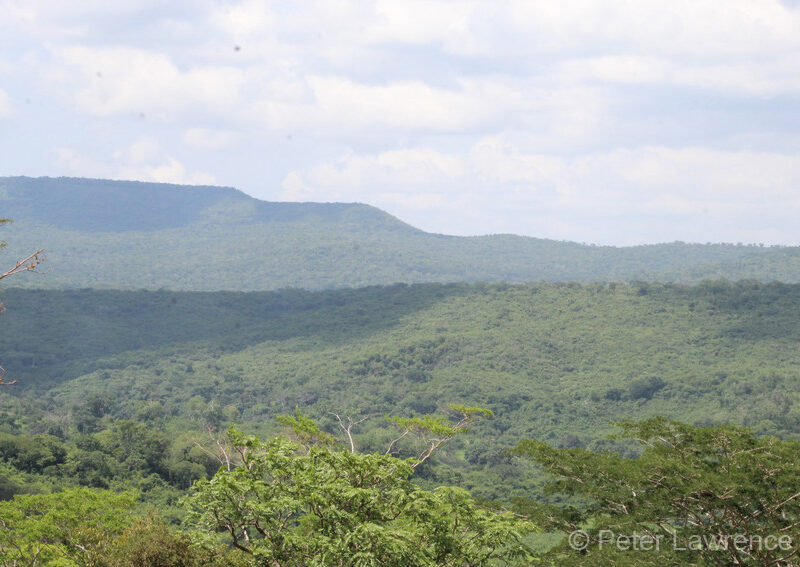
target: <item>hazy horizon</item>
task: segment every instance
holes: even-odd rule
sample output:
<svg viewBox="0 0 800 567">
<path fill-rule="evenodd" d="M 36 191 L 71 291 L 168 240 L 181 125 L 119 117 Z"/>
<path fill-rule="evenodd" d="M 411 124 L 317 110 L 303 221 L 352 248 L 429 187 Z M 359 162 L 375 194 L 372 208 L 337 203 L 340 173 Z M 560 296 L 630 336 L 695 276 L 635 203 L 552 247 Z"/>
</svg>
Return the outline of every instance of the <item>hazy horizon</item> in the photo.
<svg viewBox="0 0 800 567">
<path fill-rule="evenodd" d="M 197 184 L 165 183 L 164 184 L 183 188 L 200 187 L 209 187 L 221 189 L 231 189 L 242 193 L 248 197 L 264 202 L 283 203 L 307 203 L 330 204 L 361 205 L 372 207 L 390 215 L 405 224 L 433 235 L 448 236 L 478 237 L 491 236 L 506 236 L 540 238 L 547 238 L 541 236 L 513 233 L 498 233 L 454 234 L 432 230 L 424 230 L 403 218 L 393 214 L 372 203 L 360 201 L 302 201 L 261 199 L 233 186 L 212 184 L 208 185 Z M 778 248 L 792 247 L 797 245 L 788 244 L 756 242 L 710 241 L 703 242 L 689 241 L 679 239 L 667 241 L 627 244 L 608 244 L 604 243 L 552 238 L 551 240 L 590 246 L 622 248 L 629 247 L 679 243 L 693 245 L 704 245 L 711 244 L 756 246 Z M 66 176 L 42 176 L 36 177 L 26 176 L 0 175 L 0 179 L 19 177 L 34 179 L 68 179 L 100 181 L 152 183 L 162 183 L 152 181 L 129 179 L 85 178 Z"/>
</svg>

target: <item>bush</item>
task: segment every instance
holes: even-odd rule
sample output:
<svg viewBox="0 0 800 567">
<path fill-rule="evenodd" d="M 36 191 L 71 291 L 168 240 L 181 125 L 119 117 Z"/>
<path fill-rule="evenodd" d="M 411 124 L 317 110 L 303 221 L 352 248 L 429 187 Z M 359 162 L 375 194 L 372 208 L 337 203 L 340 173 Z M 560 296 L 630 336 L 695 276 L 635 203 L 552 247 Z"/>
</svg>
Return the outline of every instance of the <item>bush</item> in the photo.
<svg viewBox="0 0 800 567">
<path fill-rule="evenodd" d="M 649 400 L 660 390 L 667 384 L 659 377 L 649 377 L 636 380 L 629 385 L 629 396 L 631 400 L 645 399 Z"/>
</svg>

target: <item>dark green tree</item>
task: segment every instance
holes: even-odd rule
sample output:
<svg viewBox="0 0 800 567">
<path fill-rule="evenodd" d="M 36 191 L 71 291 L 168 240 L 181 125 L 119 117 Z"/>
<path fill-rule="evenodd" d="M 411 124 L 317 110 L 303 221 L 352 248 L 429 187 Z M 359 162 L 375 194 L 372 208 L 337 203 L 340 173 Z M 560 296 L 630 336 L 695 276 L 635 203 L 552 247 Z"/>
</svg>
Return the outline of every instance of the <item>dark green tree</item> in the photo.
<svg viewBox="0 0 800 567">
<path fill-rule="evenodd" d="M 715 565 L 792 566 L 800 564 L 800 440 L 756 436 L 747 429 L 731 426 L 697 427 L 662 418 L 622 423 L 622 437 L 639 441 L 645 450 L 638 458 L 623 458 L 613 453 L 596 454 L 582 449 L 555 449 L 539 440 L 523 441 L 515 452 L 533 458 L 557 479 L 549 486 L 552 491 L 566 494 L 588 504 L 579 508 L 534 507 L 544 525 L 579 535 L 578 542 L 568 540 L 549 554 L 552 560 L 564 565 Z"/>
<path fill-rule="evenodd" d="M 12 500 L 0 503 L 0 567 L 49 565 L 79 566 L 100 564 L 113 538 L 122 533 L 130 522 L 129 512 L 135 504 L 135 498 L 129 494 L 117 494 L 105 491 L 97 491 L 83 488 L 69 490 L 54 494 L 16 495 Z"/>
<path fill-rule="evenodd" d="M 231 567 L 244 566 L 243 558 L 231 553 L 222 546 L 216 545 L 202 544 L 193 540 L 190 534 L 173 531 L 155 513 L 135 519 L 126 530 L 112 541 L 106 552 L 96 567 Z"/>
</svg>

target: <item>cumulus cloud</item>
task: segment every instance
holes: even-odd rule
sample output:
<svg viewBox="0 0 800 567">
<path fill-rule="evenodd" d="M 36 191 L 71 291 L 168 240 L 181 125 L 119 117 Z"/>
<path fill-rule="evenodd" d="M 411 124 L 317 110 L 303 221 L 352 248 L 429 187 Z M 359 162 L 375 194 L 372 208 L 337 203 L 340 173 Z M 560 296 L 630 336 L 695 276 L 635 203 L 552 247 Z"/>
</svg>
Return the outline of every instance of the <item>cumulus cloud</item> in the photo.
<svg viewBox="0 0 800 567">
<path fill-rule="evenodd" d="M 11 115 L 11 103 L 10 98 L 4 90 L 0 89 L 0 117 L 3 117 Z"/>
<path fill-rule="evenodd" d="M 560 66 L 562 78 L 573 82 L 588 81 L 634 85 L 654 85 L 687 87 L 717 91 L 722 94 L 737 94 L 759 96 L 770 96 L 800 92 L 800 80 L 794 72 L 797 64 L 794 56 L 780 56 L 764 61 L 745 63 L 718 62 L 690 63 L 674 61 L 663 57 L 631 56 L 606 56 L 566 60 Z"/>
<path fill-rule="evenodd" d="M 236 132 L 228 130 L 223 130 L 204 128 L 190 128 L 184 132 L 183 137 L 184 143 L 195 150 L 204 151 L 213 151 L 231 147 L 239 141 L 240 137 Z"/>
<path fill-rule="evenodd" d="M 335 195 L 338 200 L 375 203 L 432 231 L 443 223 L 452 233 L 473 234 L 484 232 L 527 233 L 535 225 L 551 232 L 542 236 L 578 240 L 590 230 L 599 241 L 625 244 L 654 241 L 668 236 L 670 223 L 703 241 L 713 240 L 722 223 L 709 222 L 708 215 L 737 220 L 743 224 L 728 231 L 732 235 L 737 229 L 766 237 L 776 231 L 764 232 L 758 217 L 779 209 L 784 214 L 800 214 L 800 201 L 795 190 L 800 182 L 800 161 L 797 155 L 760 152 L 720 151 L 689 147 L 681 148 L 650 147 L 595 153 L 572 158 L 521 152 L 498 136 L 480 140 L 465 155 L 445 154 L 429 148 L 387 152 L 363 156 L 350 153 L 333 162 L 318 164 L 303 172 L 294 171 L 284 180 L 284 199 L 320 200 L 325 195 Z M 662 221 L 650 225 L 650 238 L 645 234 L 642 218 L 661 217 Z M 785 239 L 800 239 L 800 231 L 793 228 L 782 233 Z"/>
<path fill-rule="evenodd" d="M 288 200 L 298 200 L 298 198 L 319 197 L 320 193 L 332 191 L 335 198 L 343 200 L 370 200 L 363 198 L 369 196 L 380 199 L 387 194 L 397 195 L 405 193 L 409 198 L 421 190 L 429 195 L 432 189 L 446 190 L 456 181 L 461 179 L 466 172 L 464 161 L 456 156 L 446 155 L 429 148 L 389 151 L 374 155 L 360 156 L 351 152 L 334 162 L 317 164 L 304 173 L 294 172 L 289 174 L 283 184 L 284 190 L 282 197 Z"/>
<path fill-rule="evenodd" d="M 51 79 L 70 89 L 80 85 L 74 92 L 74 100 L 85 112 L 102 117 L 143 113 L 168 122 L 198 111 L 224 113 L 241 101 L 240 93 L 243 71 L 232 67 L 200 66 L 181 71 L 165 53 L 126 48 L 102 48 L 70 47 L 54 52 L 61 66 L 51 74 Z"/>
<path fill-rule="evenodd" d="M 56 150 L 57 162 L 66 175 L 100 178 L 123 179 L 166 183 L 212 185 L 216 180 L 212 174 L 199 170 L 190 171 L 183 163 L 172 157 L 163 155 L 161 147 L 154 138 L 140 137 L 129 145 L 113 152 L 111 156 L 99 160 L 74 148 L 62 147 Z"/>
<path fill-rule="evenodd" d="M 265 70 L 227 66 L 209 66 L 180 69 L 166 54 L 127 48 L 79 48 L 58 49 L 56 55 L 61 64 L 50 76 L 52 81 L 61 85 L 85 112 L 102 117 L 141 114 L 166 122 L 203 117 L 207 120 L 212 117 L 238 125 L 253 122 L 278 130 L 318 130 L 322 128 L 352 131 L 378 128 L 417 132 L 459 131 L 475 127 L 530 104 L 522 91 L 479 79 L 460 81 L 451 88 L 436 87 L 421 81 L 396 81 L 385 84 L 364 84 L 336 75 L 308 75 L 299 80 L 273 80 Z"/>
<path fill-rule="evenodd" d="M 599 45 L 604 50 L 710 58 L 733 56 L 769 54 L 798 46 L 799 40 L 796 31 L 800 14 L 775 0 L 730 0 L 723 3 L 713 0 L 679 0 L 631 3 L 624 0 L 568 0 L 557 3 L 515 1 L 510 4 L 512 26 L 520 33 L 528 34 L 535 49 L 565 52 L 593 52 Z"/>
<path fill-rule="evenodd" d="M 208 173 L 200 171 L 192 172 L 188 172 L 184 164 L 173 158 L 168 158 L 166 162 L 151 166 L 145 166 L 140 168 L 130 167 L 123 167 L 120 172 L 122 178 L 131 179 L 137 179 L 147 181 L 153 181 L 163 183 L 188 184 L 205 185 L 213 184 L 215 180 L 214 176 Z"/>
</svg>

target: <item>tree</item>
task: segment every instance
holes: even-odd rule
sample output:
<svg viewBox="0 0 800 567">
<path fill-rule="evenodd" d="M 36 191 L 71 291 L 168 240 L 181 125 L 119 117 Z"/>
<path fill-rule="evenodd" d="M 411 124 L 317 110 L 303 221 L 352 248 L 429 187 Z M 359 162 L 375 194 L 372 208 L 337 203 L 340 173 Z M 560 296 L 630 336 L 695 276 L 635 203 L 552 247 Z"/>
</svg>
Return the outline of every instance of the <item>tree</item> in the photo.
<svg viewBox="0 0 800 567">
<path fill-rule="evenodd" d="M 96 567 L 235 567 L 243 564 L 227 550 L 218 545 L 204 544 L 193 540 L 190 534 L 172 531 L 159 516 L 152 514 L 138 518 L 121 534 L 111 541 L 109 548 Z"/>
<path fill-rule="evenodd" d="M 225 531 L 233 545 L 251 558 L 251 564 L 274 567 L 327 566 L 485 566 L 497 559 L 530 561 L 530 552 L 520 539 L 534 528 L 527 520 L 507 512 L 496 512 L 480 505 L 464 489 L 443 487 L 427 492 L 411 482 L 414 465 L 429 457 L 427 449 L 421 458 L 400 459 L 388 454 L 362 454 L 334 444 L 309 420 L 300 414 L 282 421 L 299 428 L 304 444 L 280 436 L 265 442 L 232 429 L 228 432 L 238 466 L 222 468 L 212 479 L 196 481 L 189 500 L 191 523 L 211 531 Z"/>
<path fill-rule="evenodd" d="M 12 500 L 0 503 L 0 567 L 38 566 L 43 565 L 66 567 L 233 567 L 240 565 L 222 546 L 194 540 L 190 534 L 172 531 L 160 517 L 152 513 L 138 518 L 134 516 L 136 498 L 132 494 L 80 488 L 52 494 L 16 495 Z"/>
<path fill-rule="evenodd" d="M 95 565 L 105 553 L 113 537 L 123 532 L 130 521 L 129 512 L 135 504 L 135 498 L 131 495 L 82 488 L 69 490 L 54 494 L 16 495 L 12 500 L 0 503 L 0 566 L 37 565 Z"/>
<path fill-rule="evenodd" d="M 658 417 L 640 422 L 622 422 L 623 438 L 635 439 L 645 448 L 641 456 L 629 460 L 612 453 L 599 454 L 579 449 L 556 449 L 536 440 L 521 442 L 515 452 L 533 458 L 556 478 L 549 490 L 571 496 L 587 504 L 579 509 L 533 506 L 547 526 L 572 533 L 572 539 L 552 551 L 549 556 L 563 565 L 741 565 L 782 566 L 799 565 L 800 521 L 800 440 L 757 437 L 747 429 L 731 426 L 697 427 Z M 574 534 L 580 535 L 577 547 Z"/>
<path fill-rule="evenodd" d="M 415 438 L 423 447 L 417 458 L 412 461 L 412 468 L 416 468 L 432 456 L 441 446 L 449 441 L 455 436 L 469 432 L 469 425 L 480 418 L 490 418 L 494 415 L 492 411 L 484 408 L 450 404 L 447 408 L 458 417 L 458 421 L 452 422 L 443 416 L 432 415 L 418 416 L 410 418 L 392 417 L 388 420 L 401 430 L 401 435 L 392 441 L 385 454 L 392 454 L 396 449 L 397 443 L 409 435 Z M 348 432 L 348 436 L 352 442 L 352 438 Z"/>
</svg>

